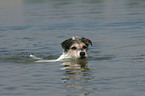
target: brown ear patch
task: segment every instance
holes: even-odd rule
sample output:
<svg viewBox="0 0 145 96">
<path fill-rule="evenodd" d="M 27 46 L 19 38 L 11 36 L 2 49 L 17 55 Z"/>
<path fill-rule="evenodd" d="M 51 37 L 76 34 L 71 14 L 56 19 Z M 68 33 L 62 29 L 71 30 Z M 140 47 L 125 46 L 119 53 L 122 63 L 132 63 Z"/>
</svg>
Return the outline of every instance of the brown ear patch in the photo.
<svg viewBox="0 0 145 96">
<path fill-rule="evenodd" d="M 62 42 L 61 45 L 64 50 L 65 48 L 65 51 L 67 51 L 73 43 L 73 41 L 71 37 L 70 39 L 68 39 Z"/>
<path fill-rule="evenodd" d="M 83 38 L 82 36 L 81 41 L 83 42 L 88 46 L 91 44 L 92 47 L 92 43 L 91 40 L 90 40 L 86 38 Z"/>
</svg>

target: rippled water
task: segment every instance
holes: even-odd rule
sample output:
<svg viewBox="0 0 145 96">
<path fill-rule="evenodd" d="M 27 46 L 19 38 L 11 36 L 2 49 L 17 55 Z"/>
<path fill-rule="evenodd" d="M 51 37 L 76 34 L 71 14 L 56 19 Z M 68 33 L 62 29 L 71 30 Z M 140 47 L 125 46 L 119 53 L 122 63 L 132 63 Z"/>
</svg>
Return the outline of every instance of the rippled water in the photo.
<svg viewBox="0 0 145 96">
<path fill-rule="evenodd" d="M 145 4 L 144 0 L 81 0 L 18 0 L 0 0 L 0 70 L 0 96 L 6 96 L 14 95 L 23 96 L 82 96 L 86 95 L 91 96 L 144 96 L 145 92 L 145 30 Z M 89 57 L 83 70 L 76 66 L 68 66 L 64 65 L 64 62 L 48 63 L 35 63 L 33 59 L 29 57 L 30 54 L 47 59 L 53 59 L 58 58 L 62 53 L 60 42 L 73 36 L 83 36 L 92 40 L 93 45 L 89 50 Z"/>
</svg>

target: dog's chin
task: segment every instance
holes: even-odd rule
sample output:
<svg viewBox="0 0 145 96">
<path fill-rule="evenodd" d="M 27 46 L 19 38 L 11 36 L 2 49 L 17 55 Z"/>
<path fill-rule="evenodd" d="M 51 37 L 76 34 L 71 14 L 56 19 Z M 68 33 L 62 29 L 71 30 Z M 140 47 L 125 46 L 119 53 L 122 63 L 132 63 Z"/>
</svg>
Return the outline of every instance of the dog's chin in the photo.
<svg viewBox="0 0 145 96">
<path fill-rule="evenodd" d="M 78 59 L 86 59 L 86 57 L 84 56 L 82 56 Z"/>
</svg>

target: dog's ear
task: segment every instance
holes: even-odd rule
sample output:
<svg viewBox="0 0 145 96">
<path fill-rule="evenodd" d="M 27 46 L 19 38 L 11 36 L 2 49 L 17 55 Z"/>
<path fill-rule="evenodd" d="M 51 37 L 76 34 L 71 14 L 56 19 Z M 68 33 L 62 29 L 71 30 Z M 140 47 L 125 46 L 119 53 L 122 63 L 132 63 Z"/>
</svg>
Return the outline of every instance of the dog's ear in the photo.
<svg viewBox="0 0 145 96">
<path fill-rule="evenodd" d="M 81 41 L 83 42 L 88 46 L 91 44 L 92 47 L 92 43 L 91 40 L 90 40 L 86 38 L 83 38 L 82 36 Z"/>
<path fill-rule="evenodd" d="M 62 48 L 66 51 L 70 48 L 73 42 L 72 38 L 71 38 L 69 39 L 68 39 L 62 42 L 61 44 Z"/>
</svg>

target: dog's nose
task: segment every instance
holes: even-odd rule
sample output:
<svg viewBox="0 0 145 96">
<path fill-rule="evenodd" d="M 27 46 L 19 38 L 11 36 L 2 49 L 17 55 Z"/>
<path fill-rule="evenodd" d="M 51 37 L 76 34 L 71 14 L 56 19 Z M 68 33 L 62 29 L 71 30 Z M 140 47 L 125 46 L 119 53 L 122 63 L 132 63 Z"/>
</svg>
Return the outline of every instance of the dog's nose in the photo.
<svg viewBox="0 0 145 96">
<path fill-rule="evenodd" d="M 83 57 L 85 56 L 85 52 L 80 52 L 80 56 Z"/>
</svg>

